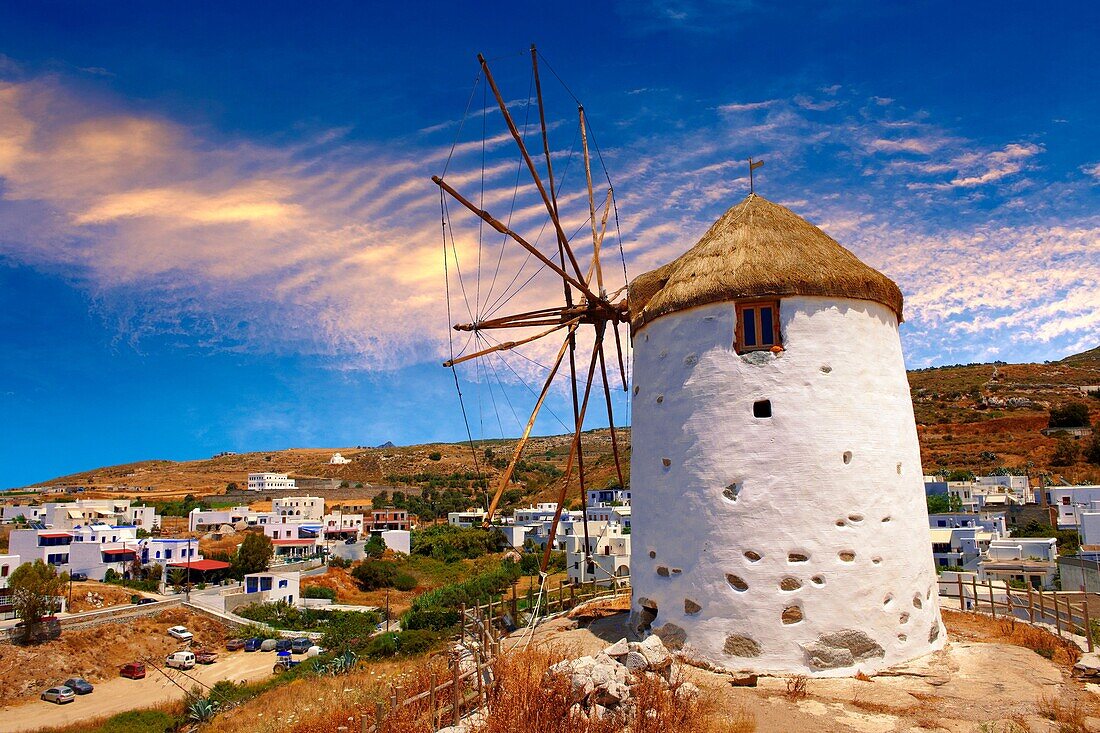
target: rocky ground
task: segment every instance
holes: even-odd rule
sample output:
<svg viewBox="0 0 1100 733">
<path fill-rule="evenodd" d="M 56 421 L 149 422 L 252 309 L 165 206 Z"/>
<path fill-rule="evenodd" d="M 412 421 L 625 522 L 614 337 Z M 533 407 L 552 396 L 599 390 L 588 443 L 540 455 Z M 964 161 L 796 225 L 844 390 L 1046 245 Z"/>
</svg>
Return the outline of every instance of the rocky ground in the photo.
<svg viewBox="0 0 1100 733">
<path fill-rule="evenodd" d="M 723 674 L 677 664 L 669 675 L 681 675 L 694 686 L 688 691 L 716 700 L 733 717 L 751 716 L 758 731 L 790 731 L 892 733 L 931 731 L 1005 733 L 1100 731 L 1100 686 L 1080 668 L 1075 675 L 1072 660 L 1059 653 L 1051 660 L 1031 649 L 1013 643 L 1016 637 L 991 619 L 971 614 L 945 613 L 950 642 L 944 650 L 870 678 L 816 679 Z M 570 661 L 561 668 L 592 689 L 581 704 L 613 708 L 624 694 L 614 662 L 626 671 L 631 654 L 644 651 L 627 645 L 626 613 L 587 622 L 561 618 L 540 626 L 530 643 L 568 648 Z"/>
</svg>

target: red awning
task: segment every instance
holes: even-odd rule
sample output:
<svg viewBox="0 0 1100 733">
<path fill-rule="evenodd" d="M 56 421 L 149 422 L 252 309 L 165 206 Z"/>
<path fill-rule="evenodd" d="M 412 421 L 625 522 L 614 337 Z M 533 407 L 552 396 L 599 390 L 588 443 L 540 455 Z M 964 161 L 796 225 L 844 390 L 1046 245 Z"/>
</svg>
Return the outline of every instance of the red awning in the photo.
<svg viewBox="0 0 1100 733">
<path fill-rule="evenodd" d="M 174 567 L 185 568 L 189 570 L 206 571 L 226 569 L 230 567 L 230 563 L 214 560 L 205 559 L 191 562 L 168 563 L 169 567 Z"/>
<path fill-rule="evenodd" d="M 304 546 L 317 544 L 314 539 L 282 539 L 280 540 L 273 540 L 272 543 L 275 546 Z"/>
<path fill-rule="evenodd" d="M 135 555 L 136 551 L 132 549 L 107 549 L 102 551 L 104 555 Z"/>
<path fill-rule="evenodd" d="M 70 533 L 64 532 L 56 532 L 54 533 L 41 533 L 37 536 L 43 538 L 59 538 L 70 537 L 74 536 Z"/>
</svg>

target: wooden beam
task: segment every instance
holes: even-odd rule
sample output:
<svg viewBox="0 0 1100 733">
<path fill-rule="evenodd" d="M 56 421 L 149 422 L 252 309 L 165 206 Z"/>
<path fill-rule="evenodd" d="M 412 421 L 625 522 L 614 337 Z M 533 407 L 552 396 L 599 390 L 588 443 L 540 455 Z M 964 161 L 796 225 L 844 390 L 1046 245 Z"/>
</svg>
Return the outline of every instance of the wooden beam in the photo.
<svg viewBox="0 0 1100 733">
<path fill-rule="evenodd" d="M 586 284 L 590 284 L 594 270 L 598 273 L 598 288 L 602 297 L 606 297 L 602 283 L 602 266 L 599 260 L 599 255 L 605 235 L 610 207 L 611 191 L 609 187 L 607 196 L 605 200 L 598 237 L 594 239 L 593 259 L 586 276 Z"/>
<path fill-rule="evenodd" d="M 438 176 L 433 176 L 432 180 L 455 199 L 500 233 L 510 237 L 530 252 L 545 265 L 555 272 L 569 283 L 580 290 L 590 300 L 604 302 L 593 293 L 587 286 L 567 273 L 560 267 L 519 235 L 493 217 L 487 212 L 478 208 Z"/>
<path fill-rule="evenodd" d="M 569 338 L 577 328 L 577 321 L 570 323 L 570 332 L 559 349 L 550 372 L 543 386 L 539 396 L 521 437 L 517 443 L 511 460 L 504 474 L 500 478 L 499 483 L 489 506 L 484 525 L 489 526 L 505 489 L 511 479 L 539 412 L 551 387 L 552 383 L 561 364 L 569 344 Z"/>
<path fill-rule="evenodd" d="M 581 434 L 583 429 L 583 423 L 589 399 L 598 357 L 597 353 L 593 353 L 588 370 L 588 377 L 581 403 L 562 485 L 558 498 L 555 514 L 550 527 L 547 543 L 540 568 L 541 572 L 545 573 L 548 566 L 557 529 L 568 489 L 569 481 L 575 459 L 580 449 Z M 597 352 L 602 341 L 602 330 L 598 328 L 594 350 Z M 585 553 L 586 561 L 588 556 L 588 539 L 586 535 Z M 585 525 L 587 530 L 587 521 Z"/>
<path fill-rule="evenodd" d="M 603 285 L 602 270 L 599 260 L 599 245 L 595 213 L 595 207 L 590 160 L 587 141 L 586 124 L 584 109 L 581 104 L 578 108 L 584 167 L 586 179 L 593 247 L 593 258 L 589 273 L 589 279 L 593 268 L 596 272 L 597 282 L 597 290 L 602 298 L 604 290 Z"/>
<path fill-rule="evenodd" d="M 613 321 L 613 327 L 619 367 L 622 387 L 624 392 L 629 390 L 628 386 L 619 331 L 619 320 Z"/>
<path fill-rule="evenodd" d="M 547 209 L 555 228 L 559 242 L 568 256 L 578 278 L 583 276 L 579 265 L 568 244 L 568 239 L 561 227 L 557 211 L 545 189 L 519 132 L 510 114 L 483 55 L 479 53 L 478 59 L 510 132 L 516 143 Z"/>
<path fill-rule="evenodd" d="M 602 343 L 601 343 L 598 349 L 603 388 L 606 404 L 610 434 L 616 470 L 619 483 L 620 489 L 626 489 L 620 458 L 611 397 Z"/>
<path fill-rule="evenodd" d="M 565 323 L 559 324 L 549 329 L 529 337 L 516 341 L 507 341 L 486 349 L 443 362 L 444 367 L 449 367 L 495 352 L 509 350 L 521 345 L 537 340 L 568 326 L 573 326 L 579 323 L 580 319 L 574 319 Z"/>
</svg>

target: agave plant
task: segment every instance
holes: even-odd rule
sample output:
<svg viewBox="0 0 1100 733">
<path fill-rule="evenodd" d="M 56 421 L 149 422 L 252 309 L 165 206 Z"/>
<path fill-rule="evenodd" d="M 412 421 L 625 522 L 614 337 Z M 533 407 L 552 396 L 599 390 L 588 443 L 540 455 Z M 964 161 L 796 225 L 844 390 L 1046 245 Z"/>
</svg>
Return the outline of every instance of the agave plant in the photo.
<svg viewBox="0 0 1100 733">
<path fill-rule="evenodd" d="M 192 702 L 188 707 L 188 717 L 190 721 L 201 724 L 210 721 L 216 714 L 219 706 L 217 701 L 213 701 L 205 698 L 200 698 Z"/>
<path fill-rule="evenodd" d="M 332 676 L 336 676 L 350 673 L 355 666 L 358 660 L 358 656 L 350 650 L 346 650 L 340 655 L 335 657 L 323 667 L 323 672 Z"/>
</svg>

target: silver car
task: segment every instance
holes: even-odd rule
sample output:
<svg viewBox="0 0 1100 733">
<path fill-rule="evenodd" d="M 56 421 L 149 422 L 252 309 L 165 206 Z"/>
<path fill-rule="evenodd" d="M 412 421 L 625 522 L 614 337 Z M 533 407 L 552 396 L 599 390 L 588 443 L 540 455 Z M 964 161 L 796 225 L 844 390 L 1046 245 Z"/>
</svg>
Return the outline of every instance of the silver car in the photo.
<svg viewBox="0 0 1100 733">
<path fill-rule="evenodd" d="M 66 686 L 56 686 L 48 689 L 41 694 L 41 699 L 58 704 L 70 703 L 74 701 L 75 695 L 72 689 Z"/>
</svg>

